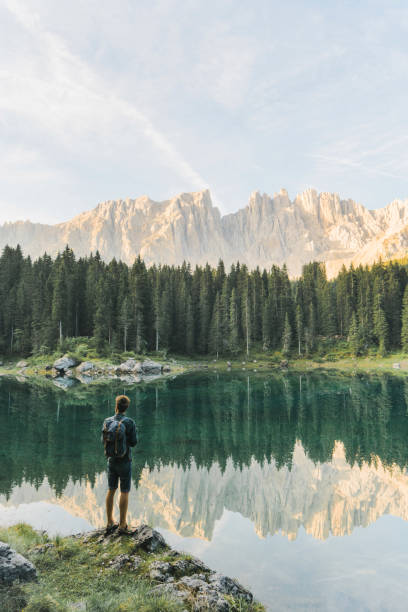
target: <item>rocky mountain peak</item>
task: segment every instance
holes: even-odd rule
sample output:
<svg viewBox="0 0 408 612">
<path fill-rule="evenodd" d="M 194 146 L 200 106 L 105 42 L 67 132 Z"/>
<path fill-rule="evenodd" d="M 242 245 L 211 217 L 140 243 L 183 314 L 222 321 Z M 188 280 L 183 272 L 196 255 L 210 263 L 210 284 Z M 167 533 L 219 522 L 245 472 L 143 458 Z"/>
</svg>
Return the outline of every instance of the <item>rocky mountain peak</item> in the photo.
<svg viewBox="0 0 408 612">
<path fill-rule="evenodd" d="M 343 264 L 373 263 L 380 256 L 384 259 L 404 255 L 408 246 L 408 200 L 395 200 L 382 209 L 371 211 L 350 199 L 342 200 L 338 193 L 322 192 L 309 188 L 290 200 L 287 190 L 282 189 L 272 197 L 256 190 L 252 193 L 247 206 L 233 213 L 222 216 L 213 203 L 208 189 L 191 193 L 182 193 L 168 200 L 157 202 L 144 195 L 135 199 L 108 200 L 66 222 L 53 226 L 28 222 L 6 223 L 0 226 L 0 247 L 21 245 L 25 253 L 35 257 L 42 255 L 45 250 L 54 255 L 68 243 L 78 256 L 83 256 L 98 249 L 105 260 L 115 257 L 131 263 L 139 253 L 148 264 L 157 263 L 181 264 L 186 259 L 193 265 L 216 264 L 221 256 L 227 266 L 238 260 L 252 268 L 287 264 L 291 276 L 299 275 L 303 264 L 313 260 L 325 261 L 329 275 L 335 274 Z"/>
</svg>

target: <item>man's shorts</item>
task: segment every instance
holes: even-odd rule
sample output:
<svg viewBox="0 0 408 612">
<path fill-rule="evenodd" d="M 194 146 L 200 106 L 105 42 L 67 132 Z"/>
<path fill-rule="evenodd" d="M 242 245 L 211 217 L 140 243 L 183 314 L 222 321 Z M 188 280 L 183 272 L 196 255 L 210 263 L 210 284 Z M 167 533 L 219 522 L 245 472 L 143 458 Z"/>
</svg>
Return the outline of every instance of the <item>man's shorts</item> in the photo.
<svg viewBox="0 0 408 612">
<path fill-rule="evenodd" d="M 127 459 L 123 460 L 123 459 L 110 458 L 108 461 L 107 473 L 108 471 L 108 486 L 109 490 L 116 490 L 118 487 L 118 482 L 120 479 L 120 490 L 124 493 L 129 492 L 131 487 L 131 461 Z"/>
</svg>

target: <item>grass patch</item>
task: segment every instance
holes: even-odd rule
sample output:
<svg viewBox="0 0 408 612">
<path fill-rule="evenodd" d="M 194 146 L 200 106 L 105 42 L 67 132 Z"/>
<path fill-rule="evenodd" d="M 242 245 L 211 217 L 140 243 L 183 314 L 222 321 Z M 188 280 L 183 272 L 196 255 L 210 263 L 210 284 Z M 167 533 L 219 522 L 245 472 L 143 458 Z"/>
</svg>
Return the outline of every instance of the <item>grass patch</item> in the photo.
<svg viewBox="0 0 408 612">
<path fill-rule="evenodd" d="M 45 534 L 36 532 L 24 523 L 6 529 L 0 529 L 0 539 L 25 556 L 37 567 L 38 582 L 0 589 L 0 609 L 5 612 L 65 612 L 82 609 L 91 612 L 179 612 L 192 609 L 193 603 L 180 601 L 178 597 L 171 594 L 154 592 L 150 581 L 147 577 L 151 562 L 156 561 L 174 561 L 175 557 L 170 555 L 166 550 L 154 555 L 135 548 L 131 538 L 120 538 L 99 542 L 97 537 L 84 540 L 74 537 L 58 537 L 51 539 Z M 131 555 L 136 554 L 144 560 L 136 569 L 130 565 L 125 565 L 119 570 L 111 567 L 110 562 L 118 556 L 124 554 Z M 231 609 L 236 612 L 264 612 L 263 606 L 256 603 L 250 604 L 230 598 Z M 181 554 L 177 559 L 189 559 L 190 555 Z"/>
</svg>

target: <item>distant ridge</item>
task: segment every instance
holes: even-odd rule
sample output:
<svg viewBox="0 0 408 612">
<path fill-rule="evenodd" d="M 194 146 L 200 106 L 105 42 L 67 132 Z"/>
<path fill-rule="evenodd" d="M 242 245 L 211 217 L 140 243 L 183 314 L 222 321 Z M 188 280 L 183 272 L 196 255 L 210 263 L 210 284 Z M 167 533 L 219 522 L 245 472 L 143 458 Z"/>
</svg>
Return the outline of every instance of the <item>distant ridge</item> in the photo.
<svg viewBox="0 0 408 612">
<path fill-rule="evenodd" d="M 45 252 L 54 255 L 68 244 L 79 257 L 98 250 L 105 261 L 115 257 L 131 264 L 139 253 L 147 264 L 180 264 L 186 260 L 193 265 L 209 263 L 215 266 L 221 257 L 227 266 L 239 260 L 251 267 L 270 268 L 273 264 L 282 265 L 286 263 L 291 276 L 299 276 L 303 264 L 313 260 L 325 261 L 329 276 L 333 276 L 343 264 L 369 264 L 381 258 L 385 260 L 405 256 L 408 251 L 408 200 L 395 200 L 383 209 L 369 210 L 352 200 L 341 200 L 337 194 L 324 192 L 319 194 L 314 189 L 308 189 L 291 201 L 285 189 L 272 196 L 253 191 L 246 207 L 234 213 L 221 216 L 219 209 L 213 205 L 208 190 L 192 193 L 184 193 L 164 202 L 155 202 L 144 196 L 139 198 L 104 202 L 64 223 L 50 225 L 21 221 L 0 225 L 0 247 L 21 245 L 24 253 L 36 258 Z"/>
</svg>

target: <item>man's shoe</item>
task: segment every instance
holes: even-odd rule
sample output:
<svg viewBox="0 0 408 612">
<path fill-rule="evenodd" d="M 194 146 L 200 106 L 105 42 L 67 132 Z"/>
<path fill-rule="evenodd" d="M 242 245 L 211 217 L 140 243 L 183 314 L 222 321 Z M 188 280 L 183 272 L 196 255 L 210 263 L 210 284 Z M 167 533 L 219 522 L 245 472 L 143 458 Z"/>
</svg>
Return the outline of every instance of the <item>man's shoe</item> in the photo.
<svg viewBox="0 0 408 612">
<path fill-rule="evenodd" d="M 127 524 L 126 523 L 125 527 L 120 527 L 119 525 L 118 533 L 121 535 L 128 534 L 126 535 L 130 535 L 134 532 L 130 530 L 129 529 L 129 528 Z"/>
<path fill-rule="evenodd" d="M 112 533 L 119 527 L 119 524 L 117 523 L 113 523 L 111 524 L 106 526 L 105 533 L 105 535 L 108 535 Z"/>
</svg>

